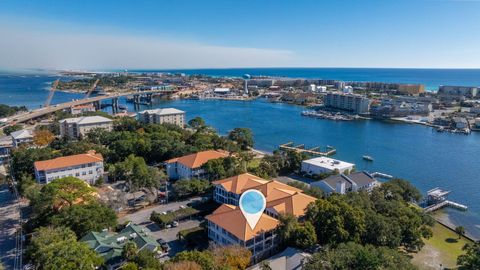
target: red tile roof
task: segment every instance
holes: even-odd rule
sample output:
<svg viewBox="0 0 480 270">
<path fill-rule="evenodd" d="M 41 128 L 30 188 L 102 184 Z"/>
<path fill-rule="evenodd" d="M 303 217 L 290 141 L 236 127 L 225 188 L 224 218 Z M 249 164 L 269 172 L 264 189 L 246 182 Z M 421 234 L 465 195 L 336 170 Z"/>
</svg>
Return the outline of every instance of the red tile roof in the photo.
<svg viewBox="0 0 480 270">
<path fill-rule="evenodd" d="M 34 162 L 34 166 L 37 171 L 43 171 L 63 168 L 72 166 L 76 166 L 91 163 L 99 162 L 103 162 L 103 158 L 101 154 L 98 154 L 93 151 L 89 151 L 88 153 L 68 156 L 47 160 Z"/>
<path fill-rule="evenodd" d="M 211 150 L 210 150 L 199 152 L 192 154 L 172 159 L 166 161 L 166 163 L 172 163 L 177 162 L 189 168 L 198 168 L 210 160 L 215 159 L 221 158 L 228 157 L 228 153 L 227 152 Z"/>
</svg>

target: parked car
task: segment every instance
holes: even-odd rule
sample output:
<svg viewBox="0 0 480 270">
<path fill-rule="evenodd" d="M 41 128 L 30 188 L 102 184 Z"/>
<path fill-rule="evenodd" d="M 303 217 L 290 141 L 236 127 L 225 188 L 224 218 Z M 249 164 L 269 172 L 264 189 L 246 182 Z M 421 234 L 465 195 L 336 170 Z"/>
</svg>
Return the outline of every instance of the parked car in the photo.
<svg viewBox="0 0 480 270">
<path fill-rule="evenodd" d="M 179 208 L 181 209 L 185 209 L 187 207 L 183 205 L 180 205 Z"/>
<path fill-rule="evenodd" d="M 157 240 L 157 241 L 160 245 L 160 246 L 164 252 L 168 252 L 170 249 L 170 247 L 166 241 L 160 238 L 160 239 Z"/>
<path fill-rule="evenodd" d="M 171 225 L 173 226 L 171 227 L 178 227 L 179 223 L 177 221 L 173 221 Z"/>
</svg>

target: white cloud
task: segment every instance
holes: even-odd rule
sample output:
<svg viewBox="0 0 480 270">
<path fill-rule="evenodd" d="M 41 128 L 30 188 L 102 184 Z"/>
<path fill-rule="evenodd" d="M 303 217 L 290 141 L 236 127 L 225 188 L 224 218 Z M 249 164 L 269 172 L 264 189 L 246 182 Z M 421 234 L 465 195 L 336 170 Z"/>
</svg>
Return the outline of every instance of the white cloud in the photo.
<svg viewBox="0 0 480 270">
<path fill-rule="evenodd" d="M 285 50 L 233 47 L 204 44 L 189 41 L 167 40 L 160 37 L 151 37 L 127 35 L 73 33 L 48 31 L 16 26 L 12 28 L 0 23 L 0 68 L 34 68 L 57 69 L 83 69 L 134 68 L 152 69 L 157 68 L 208 68 L 237 67 L 261 67 L 288 66 L 292 64 L 295 57 L 293 52 Z"/>
</svg>

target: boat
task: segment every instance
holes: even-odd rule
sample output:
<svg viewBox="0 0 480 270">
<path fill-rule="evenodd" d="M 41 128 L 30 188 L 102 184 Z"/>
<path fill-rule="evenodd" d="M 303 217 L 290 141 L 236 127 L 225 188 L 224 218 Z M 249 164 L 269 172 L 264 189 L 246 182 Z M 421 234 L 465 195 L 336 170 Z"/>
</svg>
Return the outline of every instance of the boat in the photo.
<svg viewBox="0 0 480 270">
<path fill-rule="evenodd" d="M 363 158 L 363 159 L 367 161 L 374 161 L 373 157 L 366 155 L 365 155 L 361 157 Z"/>
</svg>

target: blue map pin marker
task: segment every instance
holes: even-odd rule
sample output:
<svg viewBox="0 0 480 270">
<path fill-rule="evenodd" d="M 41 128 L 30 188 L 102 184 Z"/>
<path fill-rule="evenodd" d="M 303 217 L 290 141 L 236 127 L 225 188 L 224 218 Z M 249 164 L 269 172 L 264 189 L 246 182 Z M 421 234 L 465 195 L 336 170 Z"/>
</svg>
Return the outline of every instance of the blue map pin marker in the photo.
<svg viewBox="0 0 480 270">
<path fill-rule="evenodd" d="M 239 203 L 239 207 L 247 221 L 252 230 L 253 230 L 261 217 L 265 209 L 266 205 L 266 200 L 264 196 L 260 191 L 252 189 L 253 190 L 248 190 L 243 193 L 240 198 Z"/>
</svg>

